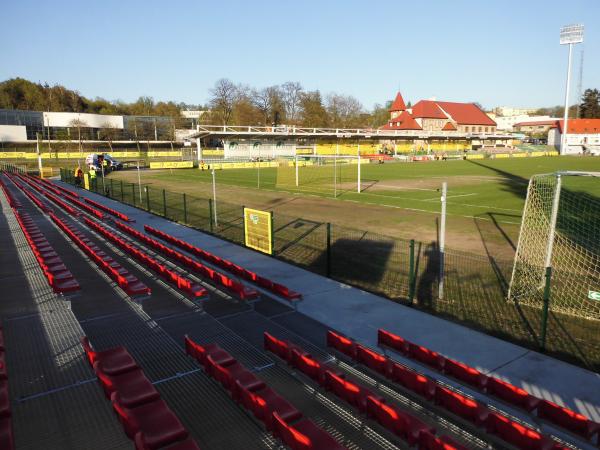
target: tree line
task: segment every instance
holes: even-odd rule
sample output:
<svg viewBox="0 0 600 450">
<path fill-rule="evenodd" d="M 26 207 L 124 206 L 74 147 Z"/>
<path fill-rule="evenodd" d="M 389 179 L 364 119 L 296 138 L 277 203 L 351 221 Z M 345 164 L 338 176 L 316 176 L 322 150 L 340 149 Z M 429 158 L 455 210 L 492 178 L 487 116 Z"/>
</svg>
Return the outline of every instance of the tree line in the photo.
<svg viewBox="0 0 600 450">
<path fill-rule="evenodd" d="M 191 105 L 183 103 L 156 101 L 151 97 L 143 96 L 130 103 L 119 100 L 111 101 L 99 97 L 88 99 L 76 91 L 68 89 L 63 86 L 37 83 L 21 78 L 13 78 L 0 83 L 0 108 L 42 111 L 74 112 L 125 115 L 170 116 L 176 125 L 181 118 L 181 111 L 189 109 L 207 111 L 200 119 L 204 124 L 235 125 L 262 125 L 267 126 L 282 124 L 312 127 L 353 128 L 376 128 L 388 122 L 390 102 L 375 105 L 369 110 L 363 106 L 359 100 L 352 96 L 333 92 L 324 95 L 318 90 L 307 90 L 298 82 L 289 81 L 282 84 L 258 88 L 234 82 L 226 78 L 219 79 L 209 91 L 208 105 Z M 600 118 L 600 93 L 598 89 L 586 89 L 580 104 L 570 107 L 570 117 Z M 562 117 L 565 108 L 557 106 L 549 108 L 540 108 L 536 114 Z"/>
</svg>

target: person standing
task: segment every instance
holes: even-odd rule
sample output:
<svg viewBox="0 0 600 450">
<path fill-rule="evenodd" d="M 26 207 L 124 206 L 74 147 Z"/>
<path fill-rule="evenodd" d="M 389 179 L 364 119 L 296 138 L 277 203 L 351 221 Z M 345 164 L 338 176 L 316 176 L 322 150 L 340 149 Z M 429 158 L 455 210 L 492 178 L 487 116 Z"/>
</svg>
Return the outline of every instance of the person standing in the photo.
<svg viewBox="0 0 600 450">
<path fill-rule="evenodd" d="M 97 180 L 96 167 L 93 165 L 92 165 L 89 170 L 90 183 L 91 183 L 92 190 L 96 191 L 96 178 Z"/>
<path fill-rule="evenodd" d="M 75 170 L 74 174 L 75 178 L 75 184 L 77 187 L 81 187 L 83 175 L 83 172 L 80 166 L 78 166 Z"/>
</svg>

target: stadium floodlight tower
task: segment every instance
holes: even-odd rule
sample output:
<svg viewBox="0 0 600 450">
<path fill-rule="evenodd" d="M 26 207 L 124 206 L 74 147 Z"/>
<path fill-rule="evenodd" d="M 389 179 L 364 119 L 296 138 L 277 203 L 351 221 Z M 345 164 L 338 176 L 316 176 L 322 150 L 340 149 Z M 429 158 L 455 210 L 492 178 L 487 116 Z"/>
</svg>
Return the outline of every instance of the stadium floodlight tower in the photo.
<svg viewBox="0 0 600 450">
<path fill-rule="evenodd" d="M 565 105 L 563 127 L 563 132 L 561 137 L 560 154 L 565 154 L 567 147 L 568 121 L 568 108 L 571 71 L 572 52 L 573 44 L 582 43 L 583 41 L 583 36 L 584 26 L 581 24 L 577 25 L 568 25 L 561 28 L 560 35 L 560 45 L 569 45 L 567 76 L 565 98 Z"/>
</svg>

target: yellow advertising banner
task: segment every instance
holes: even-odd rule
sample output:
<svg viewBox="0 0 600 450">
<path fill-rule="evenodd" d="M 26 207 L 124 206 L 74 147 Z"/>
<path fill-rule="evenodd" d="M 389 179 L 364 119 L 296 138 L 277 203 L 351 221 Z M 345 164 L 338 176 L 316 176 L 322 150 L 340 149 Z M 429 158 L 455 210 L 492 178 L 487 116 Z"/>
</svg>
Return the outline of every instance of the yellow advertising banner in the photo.
<svg viewBox="0 0 600 450">
<path fill-rule="evenodd" d="M 270 212 L 248 208 L 244 208 L 244 222 L 245 244 L 248 247 L 269 254 L 273 254 L 272 223 L 272 213 Z"/>
<path fill-rule="evenodd" d="M 193 168 L 193 161 L 165 161 L 161 162 L 150 162 L 150 169 L 162 169 Z"/>
</svg>

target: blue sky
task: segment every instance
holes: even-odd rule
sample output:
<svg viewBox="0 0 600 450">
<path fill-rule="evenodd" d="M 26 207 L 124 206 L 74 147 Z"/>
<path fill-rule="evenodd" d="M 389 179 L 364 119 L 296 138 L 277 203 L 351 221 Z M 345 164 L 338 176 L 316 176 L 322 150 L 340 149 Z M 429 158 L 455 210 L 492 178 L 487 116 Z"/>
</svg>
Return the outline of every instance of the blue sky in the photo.
<svg viewBox="0 0 600 450">
<path fill-rule="evenodd" d="M 4 0 L 2 8 L 3 23 L 0 29 L 0 80 L 18 76 L 41 82 L 65 84 L 86 96 L 131 101 L 144 94 L 160 99 L 204 104 L 215 81 L 223 77 L 258 87 L 299 80 L 306 89 L 319 89 L 324 93 L 335 91 L 355 96 L 368 108 L 391 99 L 399 88 L 407 101 L 431 97 L 451 101 L 477 101 L 489 108 L 501 105 L 524 107 L 547 106 L 564 103 L 567 49 L 558 43 L 559 28 L 568 23 L 586 24 L 583 87 L 600 88 L 600 0 L 514 0 L 492 1 L 479 0 L 381 1 L 156 1 L 150 0 L 56 1 Z M 575 48 L 571 100 L 577 93 L 581 44 Z"/>
</svg>

